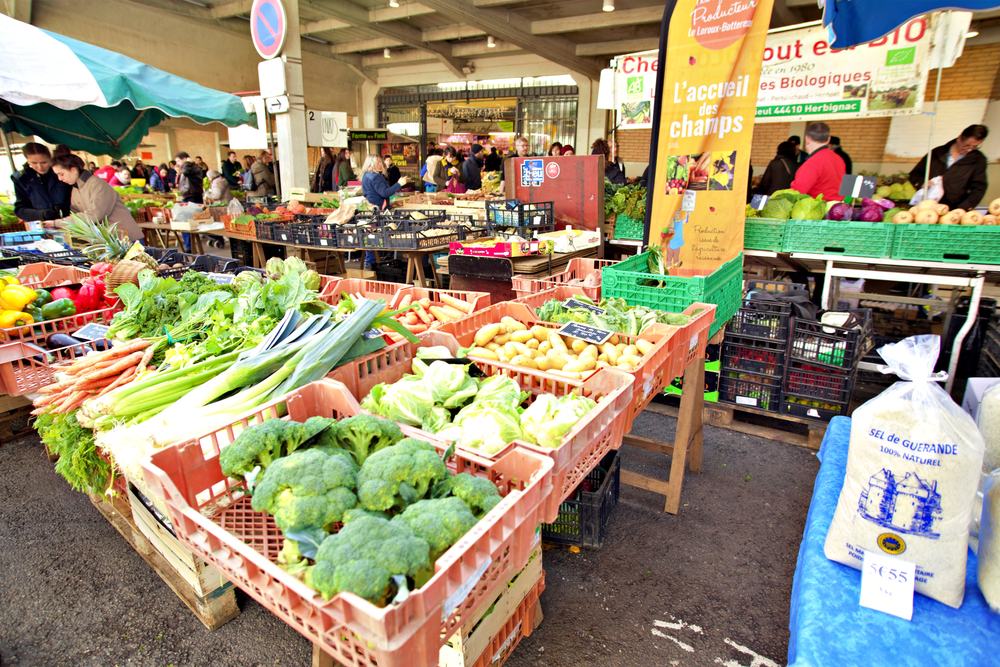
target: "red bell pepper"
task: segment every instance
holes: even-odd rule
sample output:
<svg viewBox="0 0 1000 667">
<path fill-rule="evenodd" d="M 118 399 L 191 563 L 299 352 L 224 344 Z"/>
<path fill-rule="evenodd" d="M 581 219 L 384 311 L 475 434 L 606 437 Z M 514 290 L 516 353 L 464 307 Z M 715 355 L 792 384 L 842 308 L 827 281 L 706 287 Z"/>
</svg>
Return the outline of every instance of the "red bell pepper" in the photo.
<svg viewBox="0 0 1000 667">
<path fill-rule="evenodd" d="M 50 291 L 53 300 L 56 300 L 66 298 L 75 301 L 76 295 L 76 291 L 65 287 L 58 287 L 51 290 Z"/>
<path fill-rule="evenodd" d="M 101 276 L 109 272 L 113 269 L 113 265 L 105 262 L 97 262 L 91 266 L 90 271 L 90 276 L 93 277 Z"/>
<path fill-rule="evenodd" d="M 96 286 L 92 284 L 83 284 L 80 289 L 74 300 L 78 313 L 83 312 L 88 312 L 96 309 L 101 306 L 102 296 Z"/>
</svg>

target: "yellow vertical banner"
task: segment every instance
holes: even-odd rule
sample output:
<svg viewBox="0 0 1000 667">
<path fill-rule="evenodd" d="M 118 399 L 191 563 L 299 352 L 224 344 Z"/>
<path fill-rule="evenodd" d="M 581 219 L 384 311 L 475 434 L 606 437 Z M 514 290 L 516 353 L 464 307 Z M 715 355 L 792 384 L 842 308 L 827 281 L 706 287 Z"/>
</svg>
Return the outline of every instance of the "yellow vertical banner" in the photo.
<svg viewBox="0 0 1000 667">
<path fill-rule="evenodd" d="M 671 276 L 708 275 L 743 251 L 743 233 L 752 136 L 765 41 L 774 0 L 676 0 L 667 3 L 661 34 L 651 157 L 653 178 L 648 190 L 648 245 L 661 251 Z"/>
</svg>

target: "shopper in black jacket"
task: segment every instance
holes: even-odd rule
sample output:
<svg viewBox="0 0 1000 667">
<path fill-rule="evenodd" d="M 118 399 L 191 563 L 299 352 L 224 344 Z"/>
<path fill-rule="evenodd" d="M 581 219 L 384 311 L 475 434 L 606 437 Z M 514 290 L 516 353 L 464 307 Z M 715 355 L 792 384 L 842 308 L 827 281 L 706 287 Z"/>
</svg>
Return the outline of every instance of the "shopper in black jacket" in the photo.
<svg viewBox="0 0 1000 667">
<path fill-rule="evenodd" d="M 931 153 L 930 177 L 943 176 L 944 195 L 939 201 L 953 209 L 959 208 L 967 211 L 977 206 L 983 198 L 988 186 L 986 173 L 987 165 L 986 156 L 978 149 L 989 133 L 985 125 L 971 125 L 965 129 L 958 138 L 933 149 Z M 909 180 L 917 190 L 923 185 L 926 171 L 927 157 L 926 155 L 910 173 Z"/>
<path fill-rule="evenodd" d="M 778 145 L 776 156 L 770 162 L 761 178 L 759 185 L 753 190 L 753 194 L 771 195 L 775 192 L 789 188 L 799 166 L 796 160 L 794 143 L 786 141 Z"/>
<path fill-rule="evenodd" d="M 463 162 L 462 169 L 465 182 L 465 186 L 467 190 L 478 190 L 482 187 L 481 174 L 482 163 L 484 162 L 484 148 L 478 143 L 471 146 L 469 158 Z"/>
<path fill-rule="evenodd" d="M 59 180 L 51 169 L 52 161 L 51 151 L 45 146 L 37 143 L 27 143 L 21 149 L 26 158 L 26 163 L 22 171 L 11 174 L 15 192 L 15 213 L 18 218 L 27 221 L 41 221 L 58 219 L 69 215 L 72 187 Z"/>
<path fill-rule="evenodd" d="M 611 157 L 611 147 L 605 139 L 597 138 L 592 145 L 591 150 L 591 155 L 603 155 L 605 159 L 604 168 L 604 175 L 612 184 L 619 185 L 625 185 L 627 181 L 625 175 Z"/>
</svg>

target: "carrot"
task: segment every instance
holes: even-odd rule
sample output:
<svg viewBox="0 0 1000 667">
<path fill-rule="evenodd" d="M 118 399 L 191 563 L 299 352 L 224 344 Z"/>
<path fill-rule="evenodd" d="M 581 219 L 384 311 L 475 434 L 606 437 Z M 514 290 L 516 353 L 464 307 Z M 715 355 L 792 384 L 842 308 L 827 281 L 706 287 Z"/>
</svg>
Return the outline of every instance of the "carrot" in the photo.
<svg viewBox="0 0 1000 667">
<path fill-rule="evenodd" d="M 425 309 L 429 309 L 430 305 L 431 307 L 431 302 L 429 298 L 423 298 L 418 301 L 419 304 Z"/>
<path fill-rule="evenodd" d="M 136 365 L 143 357 L 144 353 L 140 350 L 119 361 L 113 365 L 84 376 L 87 380 L 98 380 L 106 377 L 119 375 L 122 372 L 132 366 Z"/>
<path fill-rule="evenodd" d="M 432 315 L 434 315 L 439 321 L 443 322 L 447 322 L 451 320 L 456 318 L 450 316 L 441 308 L 437 306 L 431 306 L 429 309 Z"/>
<path fill-rule="evenodd" d="M 450 306 L 444 305 L 440 307 L 450 318 L 455 319 L 460 319 L 468 314 L 463 311 L 461 311 Z"/>
<path fill-rule="evenodd" d="M 405 308 L 411 305 L 412 299 L 412 295 L 408 295 L 404 296 L 398 307 L 400 309 Z"/>
<path fill-rule="evenodd" d="M 433 330 L 438 329 L 441 327 L 441 322 L 435 321 L 433 321 L 428 327 L 429 330 Z"/>
<path fill-rule="evenodd" d="M 65 413 L 72 409 L 70 406 L 81 403 L 85 398 L 89 397 L 89 392 L 85 391 L 80 391 L 71 394 L 60 403 L 53 411 L 55 413 Z"/>
<path fill-rule="evenodd" d="M 38 390 L 40 394 L 58 394 L 73 387 L 79 380 L 79 377 L 73 377 L 58 383 L 55 383 L 42 387 Z"/>
<path fill-rule="evenodd" d="M 96 364 L 110 360 L 117 359 L 137 351 L 145 349 L 151 345 L 152 341 L 148 339 L 139 339 L 125 344 L 113 347 L 109 350 L 100 353 L 89 355 L 75 363 L 71 368 L 93 368 Z"/>
<path fill-rule="evenodd" d="M 411 311 L 411 312 L 406 315 L 400 320 L 406 324 L 415 325 L 419 323 L 420 321 L 416 314 Z"/>
<path fill-rule="evenodd" d="M 41 408 L 46 406 L 50 404 L 56 400 L 61 398 L 61 395 L 49 395 L 45 396 L 41 396 L 33 401 L 33 406 L 37 408 Z"/>
<path fill-rule="evenodd" d="M 404 327 L 412 333 L 420 333 L 428 330 L 427 325 L 421 324 L 414 324 L 402 323 Z"/>
<path fill-rule="evenodd" d="M 439 296 L 441 302 L 458 310 L 465 314 L 471 314 L 473 305 L 444 293 L 440 293 Z"/>
<path fill-rule="evenodd" d="M 96 390 L 112 384 L 117 379 L 113 377 L 108 377 L 93 381 L 88 381 L 84 378 L 79 380 L 73 387 L 73 391 L 90 390 Z"/>
<path fill-rule="evenodd" d="M 157 345 L 152 345 L 147 348 L 143 357 L 138 365 L 139 368 L 145 368 L 151 361 L 157 347 Z"/>
<path fill-rule="evenodd" d="M 426 313 L 423 307 L 418 304 L 418 308 L 414 311 L 423 323 L 429 325 L 434 321 L 433 317 Z"/>
<path fill-rule="evenodd" d="M 135 374 L 136 367 L 127 370 L 111 383 L 104 387 L 97 395 L 101 396 L 112 391 L 128 381 L 130 381 Z"/>
</svg>

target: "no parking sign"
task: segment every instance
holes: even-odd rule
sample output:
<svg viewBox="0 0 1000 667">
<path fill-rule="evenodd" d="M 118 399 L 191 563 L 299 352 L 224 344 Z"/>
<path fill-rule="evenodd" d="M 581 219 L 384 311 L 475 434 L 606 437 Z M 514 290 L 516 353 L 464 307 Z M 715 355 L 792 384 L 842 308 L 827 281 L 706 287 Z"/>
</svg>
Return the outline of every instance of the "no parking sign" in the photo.
<svg viewBox="0 0 1000 667">
<path fill-rule="evenodd" d="M 287 30 L 287 19 L 281 0 L 254 0 L 250 14 L 252 42 L 260 56 L 265 59 L 270 59 L 280 54 L 285 38 Z"/>
</svg>

